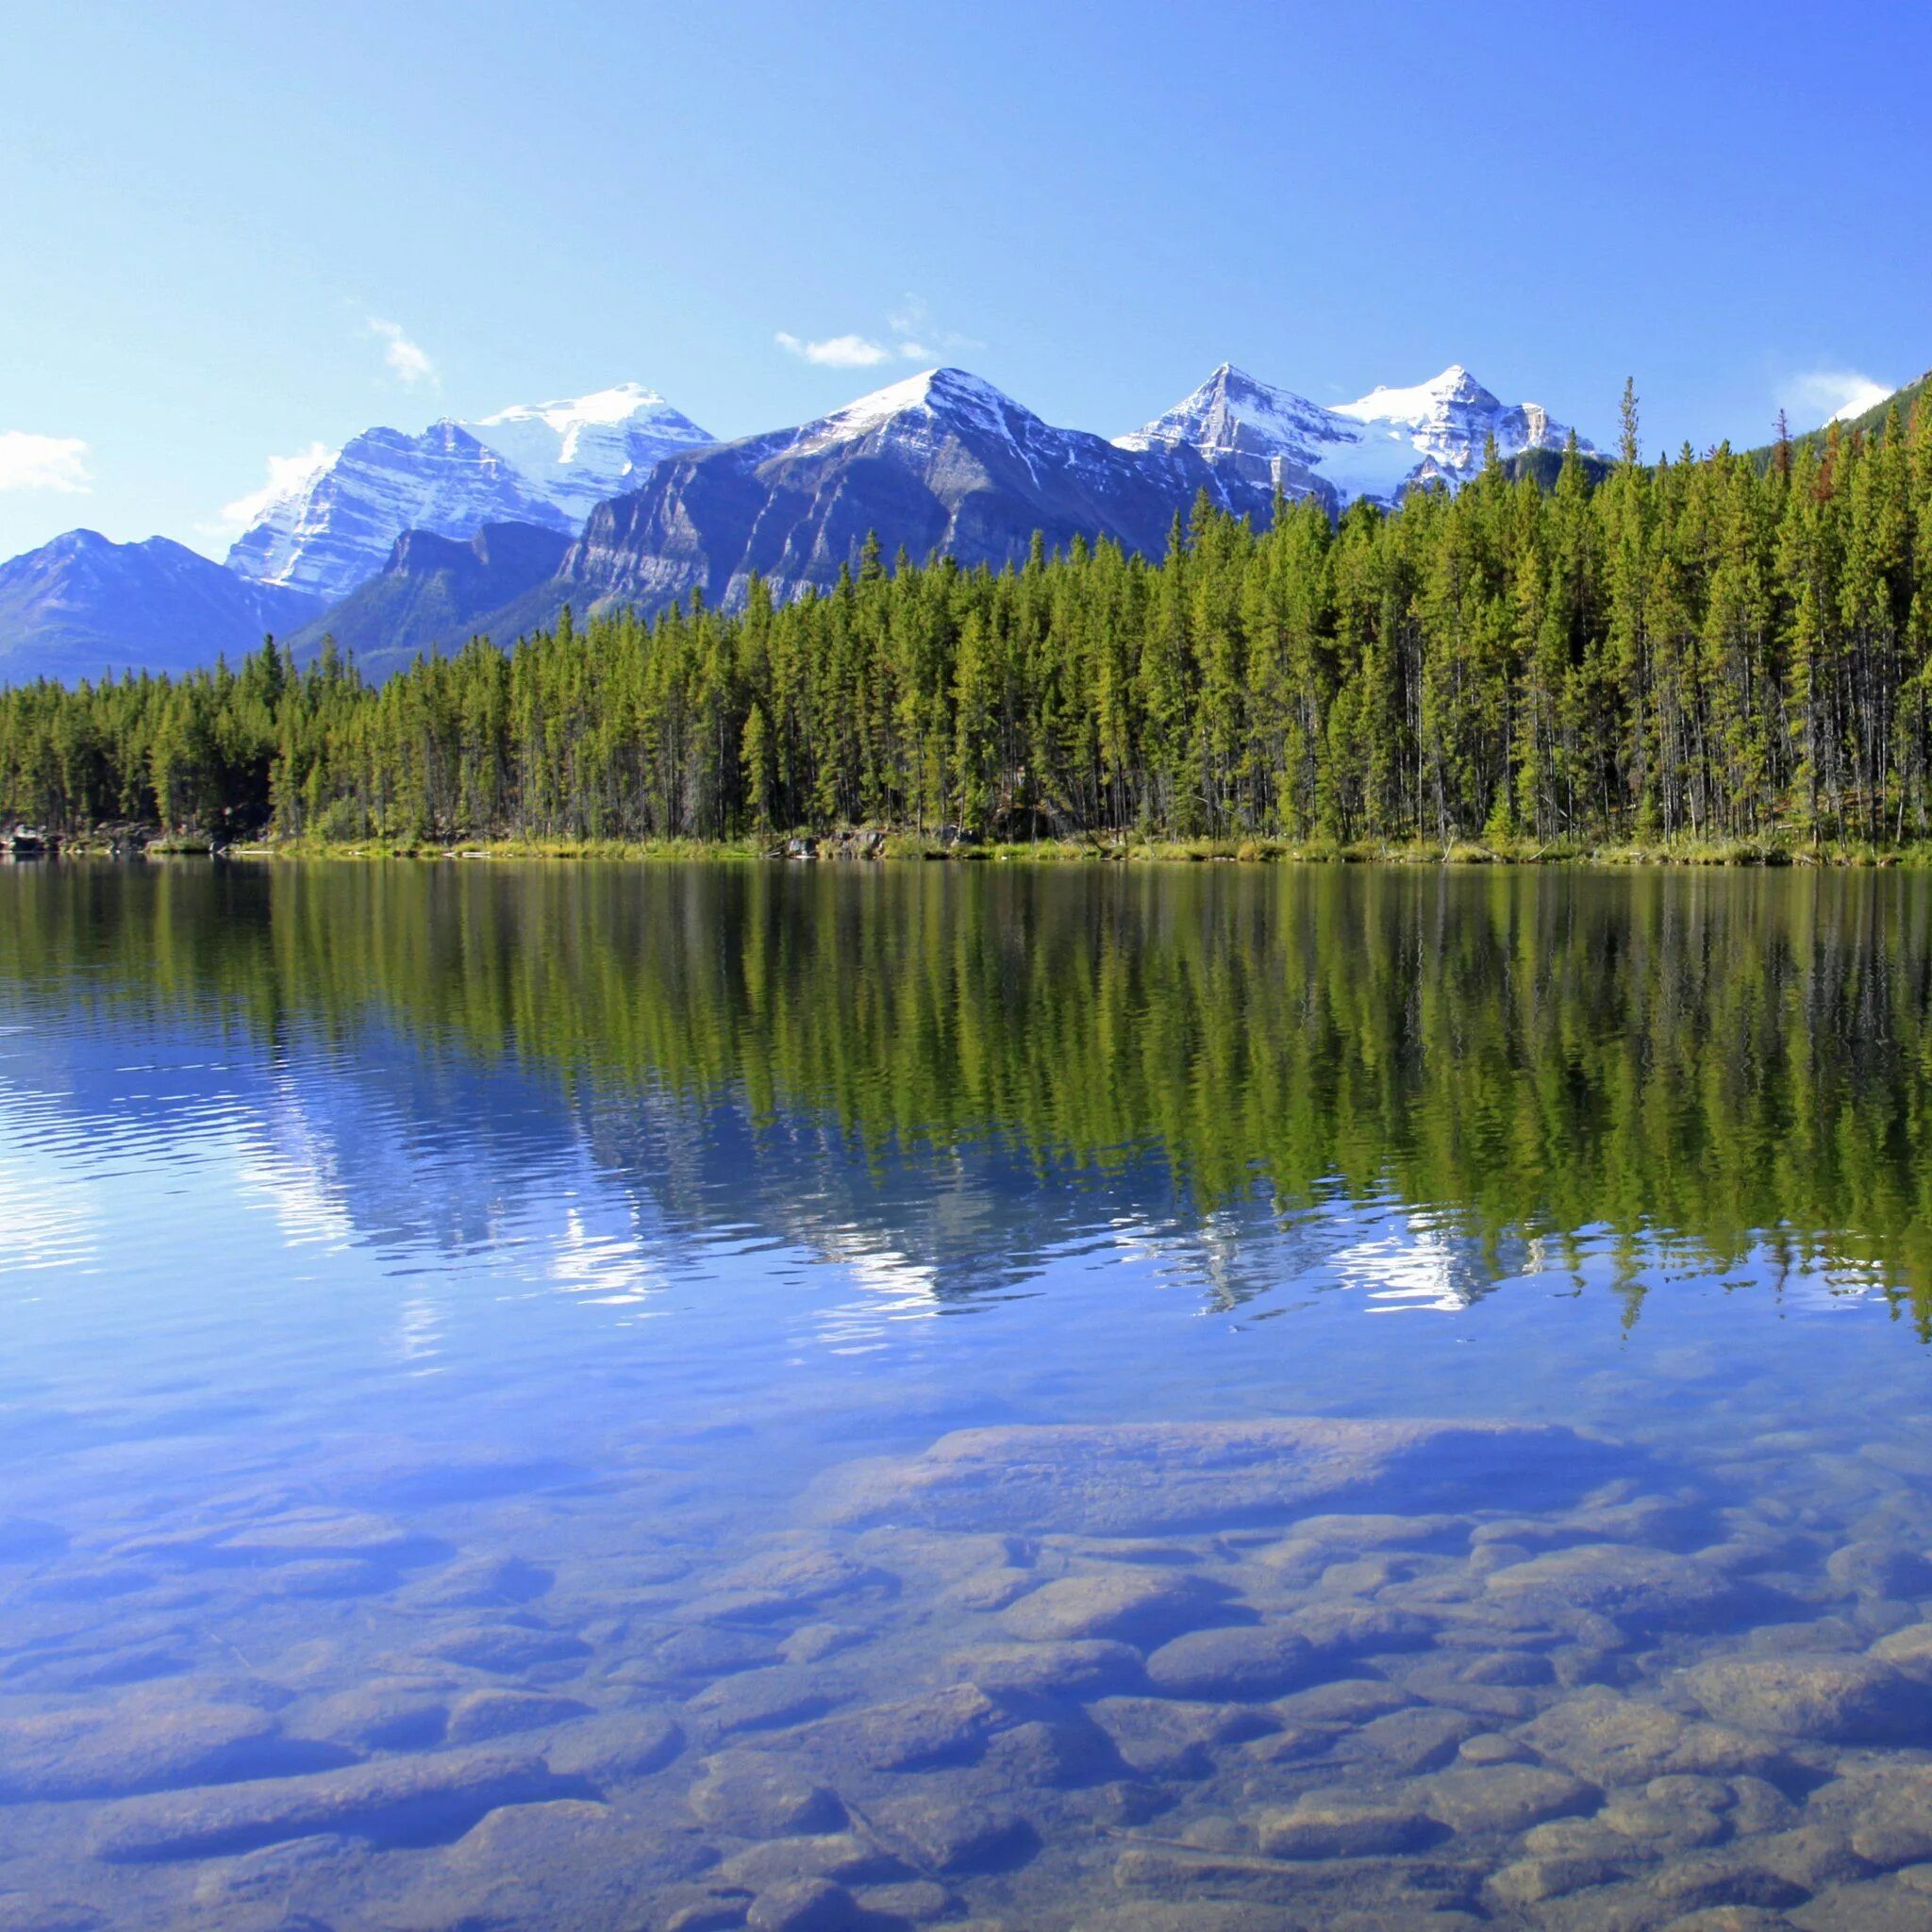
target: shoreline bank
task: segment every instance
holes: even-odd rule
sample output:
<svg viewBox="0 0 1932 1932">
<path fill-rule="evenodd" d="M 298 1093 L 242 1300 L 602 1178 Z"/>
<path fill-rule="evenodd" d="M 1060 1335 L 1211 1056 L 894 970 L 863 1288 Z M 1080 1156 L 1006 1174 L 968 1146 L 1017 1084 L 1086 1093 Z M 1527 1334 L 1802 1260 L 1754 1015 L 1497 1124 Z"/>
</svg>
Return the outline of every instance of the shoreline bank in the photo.
<svg viewBox="0 0 1932 1932">
<path fill-rule="evenodd" d="M 1932 841 L 1883 846 L 1847 841 L 1743 840 L 1653 841 L 1457 842 L 1360 841 L 1341 845 L 1319 840 L 1235 839 L 943 842 L 919 835 L 864 830 L 859 832 L 737 841 L 470 840 L 442 842 L 409 841 L 268 841 L 232 843 L 219 852 L 226 859 L 562 861 L 806 863 L 941 862 L 955 864 L 1126 865 L 1222 863 L 1424 867 L 1511 866 L 1880 869 L 1932 870 Z M 208 841 L 176 837 L 150 842 L 145 856 L 157 858 L 215 857 Z M 126 858 L 83 837 L 64 841 L 61 857 L 97 858 Z"/>
</svg>

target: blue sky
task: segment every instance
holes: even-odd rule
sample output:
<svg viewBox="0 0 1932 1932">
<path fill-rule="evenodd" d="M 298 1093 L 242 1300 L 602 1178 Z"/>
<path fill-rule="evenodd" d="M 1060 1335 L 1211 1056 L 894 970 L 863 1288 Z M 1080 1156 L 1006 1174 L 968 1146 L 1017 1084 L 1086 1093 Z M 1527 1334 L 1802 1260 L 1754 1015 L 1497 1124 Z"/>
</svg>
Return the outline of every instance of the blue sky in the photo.
<svg viewBox="0 0 1932 1932">
<path fill-rule="evenodd" d="M 1762 440 L 1781 401 L 1815 422 L 1860 378 L 1891 388 L 1931 364 L 1932 13 L 1923 8 L 1158 5 L 565 5 L 98 6 L 67 0 L 12 14 L 0 100 L 0 558 L 83 524 L 121 540 L 160 532 L 221 554 L 224 508 L 263 485 L 271 464 L 381 422 L 406 427 L 640 379 L 722 436 L 799 421 L 935 358 L 974 368 L 1051 420 L 1116 434 L 1158 413 L 1224 358 L 1321 402 L 1420 379 L 1460 360 L 1507 400 L 1531 399 L 1607 440 L 1626 373 L 1641 392 L 1646 445 Z"/>
</svg>

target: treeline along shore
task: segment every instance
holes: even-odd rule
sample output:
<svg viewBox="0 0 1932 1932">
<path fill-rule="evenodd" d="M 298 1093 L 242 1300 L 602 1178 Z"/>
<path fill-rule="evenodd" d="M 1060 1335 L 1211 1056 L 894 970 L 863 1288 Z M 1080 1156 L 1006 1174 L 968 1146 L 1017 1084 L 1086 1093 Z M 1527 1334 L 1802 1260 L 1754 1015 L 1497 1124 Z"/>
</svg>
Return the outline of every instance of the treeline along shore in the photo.
<svg viewBox="0 0 1932 1932">
<path fill-rule="evenodd" d="M 1317 502 L 1282 503 L 1264 532 L 1201 503 L 1158 561 L 1083 543 L 1001 573 L 883 558 L 874 542 L 832 591 L 779 604 L 758 579 L 728 613 L 691 599 L 647 621 L 627 612 L 560 624 L 506 649 L 481 638 L 373 687 L 330 648 L 299 671 L 270 642 L 235 669 L 0 691 L 0 814 L 71 835 L 117 822 L 319 847 L 430 848 L 496 840 L 533 845 L 774 841 L 873 826 L 909 843 L 1224 841 L 1232 851 L 1414 849 L 1527 857 L 1610 847 L 1737 856 L 1916 846 L 1932 833 L 1932 410 L 1763 452 L 1640 461 L 1634 399 L 1625 391 L 1622 458 L 1597 485 L 1573 445 L 1550 488 L 1494 462 L 1457 494 L 1421 489 L 1391 512 L 1359 502 L 1334 524 Z"/>
</svg>

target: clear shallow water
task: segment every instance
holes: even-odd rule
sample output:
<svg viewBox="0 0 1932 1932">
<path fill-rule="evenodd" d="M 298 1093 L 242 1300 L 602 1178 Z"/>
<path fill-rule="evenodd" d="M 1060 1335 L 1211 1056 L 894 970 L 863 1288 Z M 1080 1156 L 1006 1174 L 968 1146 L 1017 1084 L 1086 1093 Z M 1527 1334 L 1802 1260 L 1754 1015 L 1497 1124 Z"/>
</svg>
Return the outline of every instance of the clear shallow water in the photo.
<svg viewBox="0 0 1932 1932">
<path fill-rule="evenodd" d="M 1932 1441 L 1926 1440 L 1928 897 L 1907 877 L 843 869 L 177 868 L 0 871 L 0 1926 L 1416 1925 L 1920 1925 L 1932 1919 Z"/>
</svg>

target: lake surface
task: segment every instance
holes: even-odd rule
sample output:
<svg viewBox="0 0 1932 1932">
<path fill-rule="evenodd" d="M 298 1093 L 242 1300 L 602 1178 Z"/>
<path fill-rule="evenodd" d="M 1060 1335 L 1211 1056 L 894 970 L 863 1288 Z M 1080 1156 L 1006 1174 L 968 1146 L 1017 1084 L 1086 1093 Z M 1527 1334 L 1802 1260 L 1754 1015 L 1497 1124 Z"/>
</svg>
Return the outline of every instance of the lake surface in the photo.
<svg viewBox="0 0 1932 1932">
<path fill-rule="evenodd" d="M 1932 1912 L 1932 881 L 1897 874 L 845 866 L 446 865 L 6 867 L 0 880 L 0 1930 L 357 1928 L 1923 1928 Z"/>
</svg>

